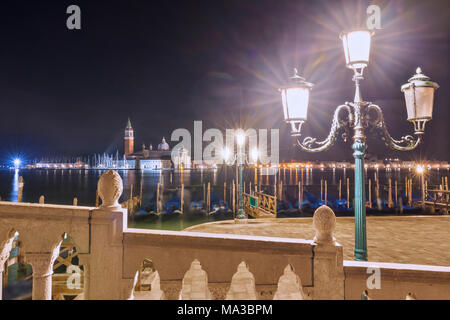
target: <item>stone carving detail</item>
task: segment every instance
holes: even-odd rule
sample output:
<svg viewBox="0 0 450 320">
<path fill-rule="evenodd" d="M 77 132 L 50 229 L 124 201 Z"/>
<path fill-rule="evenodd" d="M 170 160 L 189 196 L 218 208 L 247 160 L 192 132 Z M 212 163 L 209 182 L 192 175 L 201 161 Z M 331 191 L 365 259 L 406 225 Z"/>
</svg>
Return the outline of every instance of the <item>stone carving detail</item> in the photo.
<svg viewBox="0 0 450 320">
<path fill-rule="evenodd" d="M 211 300 L 211 293 L 208 287 L 208 279 L 207 274 L 202 268 L 199 261 L 196 258 L 191 264 L 190 269 L 186 273 L 183 279 L 182 284 L 179 300 Z"/>
<path fill-rule="evenodd" d="M 253 274 L 249 270 L 245 260 L 238 265 L 237 272 L 233 275 L 231 283 L 230 288 L 226 296 L 226 300 L 256 300 L 255 279 Z"/>
<path fill-rule="evenodd" d="M 415 293 L 408 293 L 406 296 L 405 300 L 417 300 L 415 295 L 413 294 Z"/>
<path fill-rule="evenodd" d="M 48 253 L 25 253 L 25 262 L 31 264 L 33 269 L 33 277 L 45 277 L 53 275 L 53 266 L 54 262 L 58 256 L 60 247 L 58 245 L 52 252 Z"/>
<path fill-rule="evenodd" d="M 284 270 L 283 274 L 280 278 L 278 284 L 278 288 L 274 296 L 273 300 L 305 300 L 305 295 L 302 289 L 302 286 L 300 278 L 295 272 L 293 267 L 289 263 Z"/>
<path fill-rule="evenodd" d="M 136 300 L 161 300 L 165 299 L 164 293 L 161 289 L 159 271 L 152 269 L 143 267 L 137 274 L 138 276 L 133 292 L 133 298 Z"/>
<path fill-rule="evenodd" d="M 317 209 L 314 213 L 313 220 L 313 226 L 316 233 L 314 238 L 314 242 L 318 244 L 335 244 L 334 232 L 336 225 L 336 217 L 332 209 L 325 205 L 323 205 Z"/>
<path fill-rule="evenodd" d="M 160 299 L 169 300 L 178 300 L 181 288 L 181 282 L 179 281 L 160 281 L 160 289 L 164 292 L 164 297 Z"/>
<path fill-rule="evenodd" d="M 11 251 L 15 236 L 15 232 L 11 231 L 5 240 L 0 242 L 0 273 L 4 271 L 3 269 L 5 264 L 5 263 L 9 257 Z"/>
<path fill-rule="evenodd" d="M 227 292 L 229 291 L 230 285 L 229 283 L 209 283 L 209 288 L 211 293 L 212 299 L 213 300 L 225 300 Z"/>
<path fill-rule="evenodd" d="M 273 300 L 274 295 L 277 288 L 277 286 L 273 285 L 256 285 L 255 288 L 256 292 L 257 300 Z"/>
<path fill-rule="evenodd" d="M 116 171 L 112 170 L 109 170 L 103 174 L 100 178 L 98 182 L 98 191 L 99 195 L 102 200 L 101 208 L 109 208 L 111 209 L 116 208 L 120 208 L 118 201 L 123 191 L 123 184 L 122 179 Z"/>
</svg>

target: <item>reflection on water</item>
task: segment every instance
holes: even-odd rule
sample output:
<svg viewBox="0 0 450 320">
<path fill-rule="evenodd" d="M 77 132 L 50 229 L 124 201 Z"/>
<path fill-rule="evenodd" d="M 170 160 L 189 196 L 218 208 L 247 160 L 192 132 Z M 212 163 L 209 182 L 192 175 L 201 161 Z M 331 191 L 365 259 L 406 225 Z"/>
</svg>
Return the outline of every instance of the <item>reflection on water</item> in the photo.
<svg viewBox="0 0 450 320">
<path fill-rule="evenodd" d="M 84 206 L 94 206 L 97 183 L 100 176 L 104 171 L 100 170 L 67 170 L 24 169 L 20 170 L 0 170 L 0 198 L 12 201 L 17 201 L 18 195 L 18 180 L 20 175 L 24 178 L 23 201 L 37 203 L 40 196 L 44 194 L 46 203 L 57 204 L 72 204 L 74 196 L 78 198 L 78 204 Z M 133 194 L 138 195 L 142 180 L 143 200 L 144 206 L 152 202 L 155 197 L 158 183 L 163 183 L 165 192 L 180 192 L 176 190 L 181 184 L 185 184 L 185 203 L 188 207 L 190 202 L 203 200 L 203 186 L 210 183 L 212 192 L 230 204 L 232 197 L 231 188 L 236 177 L 235 167 L 225 167 L 214 170 L 178 171 L 149 171 L 117 170 L 123 179 L 124 189 L 120 202 L 129 199 L 132 187 Z M 289 192 L 293 198 L 297 194 L 296 189 L 299 182 L 303 183 L 307 191 L 319 196 L 321 180 L 326 180 L 328 187 L 327 193 L 337 198 L 339 182 L 342 184 L 342 194 L 346 193 L 346 181 L 348 177 L 352 191 L 354 178 L 353 169 L 303 169 L 299 168 L 283 169 L 274 175 L 265 175 L 270 170 L 263 168 L 258 170 L 250 169 L 244 170 L 245 189 L 249 191 L 250 183 L 255 186 L 255 178 L 266 193 L 273 193 L 275 183 L 282 183 L 288 199 Z M 382 195 L 387 192 L 385 188 L 390 178 L 393 186 L 396 180 L 401 193 L 405 184 L 405 177 L 413 180 L 413 193 L 420 194 L 420 177 L 412 170 L 403 170 L 367 169 L 366 174 L 366 186 L 370 178 L 373 189 L 376 175 L 381 186 Z M 162 229 L 179 230 L 198 223 L 208 221 L 206 217 L 198 217 L 194 219 L 182 219 L 141 222 L 141 226 Z M 425 178 L 429 186 L 440 185 L 442 177 L 448 176 L 449 170 L 439 170 L 427 171 Z M 164 200 L 169 200 L 165 193 Z"/>
<path fill-rule="evenodd" d="M 15 202 L 18 201 L 18 197 L 19 181 L 19 169 L 15 169 L 12 181 L 12 186 L 9 198 L 9 201 Z"/>
</svg>

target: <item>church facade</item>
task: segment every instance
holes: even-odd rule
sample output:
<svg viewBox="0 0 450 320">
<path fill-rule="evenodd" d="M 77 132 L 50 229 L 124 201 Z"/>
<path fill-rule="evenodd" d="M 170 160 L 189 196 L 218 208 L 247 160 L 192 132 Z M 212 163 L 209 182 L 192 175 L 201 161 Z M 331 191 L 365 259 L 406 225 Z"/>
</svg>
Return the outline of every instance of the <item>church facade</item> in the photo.
<svg viewBox="0 0 450 320">
<path fill-rule="evenodd" d="M 151 143 L 147 148 L 145 144 L 142 144 L 142 148 L 139 152 L 134 150 L 134 131 L 129 118 L 125 129 L 124 144 L 124 152 L 128 168 L 133 169 L 141 169 L 154 170 L 169 169 L 174 167 L 174 163 L 172 161 L 170 147 L 163 136 L 161 143 L 158 145 L 155 151 Z"/>
</svg>

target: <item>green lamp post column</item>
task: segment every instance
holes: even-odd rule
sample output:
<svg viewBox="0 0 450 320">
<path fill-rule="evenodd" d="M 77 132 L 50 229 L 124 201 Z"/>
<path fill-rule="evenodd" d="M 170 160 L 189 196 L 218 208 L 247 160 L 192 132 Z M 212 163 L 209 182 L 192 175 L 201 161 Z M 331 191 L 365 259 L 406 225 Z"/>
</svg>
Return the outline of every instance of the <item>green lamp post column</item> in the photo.
<svg viewBox="0 0 450 320">
<path fill-rule="evenodd" d="M 241 220 L 246 219 L 246 218 L 243 207 L 243 163 L 245 160 L 245 156 L 243 150 L 242 151 L 243 146 L 240 142 L 239 137 L 238 140 L 238 151 L 237 158 L 239 174 L 239 186 L 238 190 L 239 194 L 238 209 L 237 219 Z"/>
<path fill-rule="evenodd" d="M 367 103 L 363 102 L 360 91 L 359 81 L 362 80 L 362 75 L 355 72 L 353 79 L 355 83 L 355 94 L 354 101 L 352 105 L 354 110 L 354 132 L 352 149 L 354 150 L 355 168 L 354 202 L 355 226 L 355 237 L 354 260 L 363 261 L 367 261 L 368 257 L 367 248 L 366 223 L 365 188 L 365 176 L 364 159 L 367 146 L 364 131 L 362 111 L 361 109 L 366 107 Z"/>
<path fill-rule="evenodd" d="M 355 185 L 354 189 L 355 193 L 354 198 L 355 227 L 355 237 L 354 260 L 367 261 L 367 249 L 366 226 L 366 218 L 365 195 L 365 181 L 364 158 L 366 146 L 366 143 L 362 141 L 355 141 L 352 147 L 354 151 L 353 155 L 355 159 Z"/>
</svg>

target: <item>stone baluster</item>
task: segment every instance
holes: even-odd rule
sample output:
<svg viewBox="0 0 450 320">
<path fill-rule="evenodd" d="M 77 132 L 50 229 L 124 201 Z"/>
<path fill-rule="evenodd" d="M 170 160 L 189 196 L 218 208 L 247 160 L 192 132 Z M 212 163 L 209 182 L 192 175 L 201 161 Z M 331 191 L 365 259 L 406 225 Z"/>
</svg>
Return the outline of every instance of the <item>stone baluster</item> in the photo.
<svg viewBox="0 0 450 320">
<path fill-rule="evenodd" d="M 33 271 L 33 276 L 32 299 L 35 300 L 52 300 L 52 283 L 53 265 L 55 261 L 59 254 L 60 247 L 61 241 L 58 245 L 53 248 L 50 252 L 42 253 L 25 253 L 25 259 L 27 263 L 31 264 Z"/>
<path fill-rule="evenodd" d="M 211 293 L 208 287 L 208 280 L 207 273 L 203 270 L 199 261 L 196 258 L 191 264 L 190 269 L 186 273 L 183 279 L 182 284 L 182 288 L 180 293 L 179 300 L 211 300 Z"/>
<path fill-rule="evenodd" d="M 332 209 L 325 205 L 318 208 L 315 212 L 313 218 L 313 226 L 316 232 L 314 238 L 315 246 L 313 247 L 314 253 L 314 299 L 326 300 L 327 299 L 344 299 L 344 283 L 343 260 L 343 255 L 342 246 L 335 241 L 334 232 L 336 225 L 336 217 Z"/>
<path fill-rule="evenodd" d="M 278 284 L 277 290 L 272 300 L 303 300 L 307 298 L 303 291 L 301 281 L 299 276 L 295 272 L 293 267 L 289 264 L 284 270 L 283 274 L 280 278 Z"/>
<path fill-rule="evenodd" d="M 255 281 L 254 275 L 250 272 L 247 265 L 245 260 L 238 265 L 237 272 L 233 275 L 231 283 L 230 288 L 226 296 L 226 300 L 256 300 L 256 296 Z"/>
</svg>

